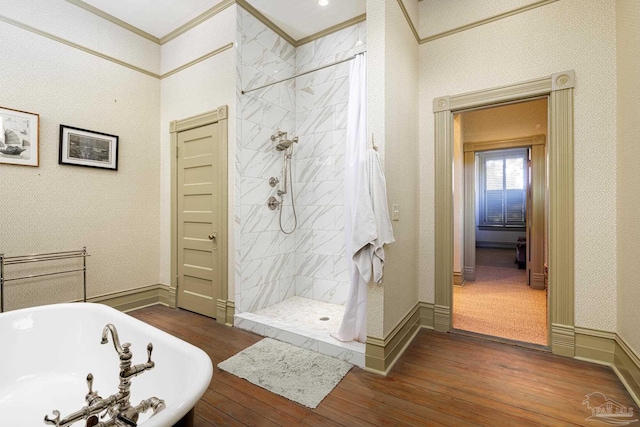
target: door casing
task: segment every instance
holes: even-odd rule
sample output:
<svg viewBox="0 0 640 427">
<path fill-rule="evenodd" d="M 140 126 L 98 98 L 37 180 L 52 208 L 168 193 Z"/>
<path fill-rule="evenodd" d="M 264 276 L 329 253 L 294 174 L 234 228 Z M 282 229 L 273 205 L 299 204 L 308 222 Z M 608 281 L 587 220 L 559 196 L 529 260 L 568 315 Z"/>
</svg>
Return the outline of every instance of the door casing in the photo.
<svg viewBox="0 0 640 427">
<path fill-rule="evenodd" d="M 575 72 L 570 70 L 545 77 L 499 87 L 451 96 L 438 97 L 433 100 L 435 160 L 435 253 L 435 281 L 434 330 L 446 332 L 450 331 L 452 324 L 453 220 L 452 168 L 453 164 L 453 113 L 463 110 L 517 101 L 524 101 L 535 97 L 549 96 L 549 135 L 548 144 L 549 206 L 548 257 L 550 344 L 551 350 L 555 354 L 571 357 L 575 356 L 574 293 L 574 103 Z"/>
</svg>

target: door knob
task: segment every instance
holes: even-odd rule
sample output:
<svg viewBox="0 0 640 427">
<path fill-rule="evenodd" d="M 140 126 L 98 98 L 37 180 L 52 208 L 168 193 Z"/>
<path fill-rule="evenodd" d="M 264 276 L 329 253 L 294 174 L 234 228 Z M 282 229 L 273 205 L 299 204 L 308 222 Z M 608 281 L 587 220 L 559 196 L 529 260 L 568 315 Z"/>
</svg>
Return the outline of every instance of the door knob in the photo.
<svg viewBox="0 0 640 427">
<path fill-rule="evenodd" d="M 213 234 L 209 234 L 208 238 L 211 240 L 214 240 L 215 239 L 215 235 Z"/>
</svg>

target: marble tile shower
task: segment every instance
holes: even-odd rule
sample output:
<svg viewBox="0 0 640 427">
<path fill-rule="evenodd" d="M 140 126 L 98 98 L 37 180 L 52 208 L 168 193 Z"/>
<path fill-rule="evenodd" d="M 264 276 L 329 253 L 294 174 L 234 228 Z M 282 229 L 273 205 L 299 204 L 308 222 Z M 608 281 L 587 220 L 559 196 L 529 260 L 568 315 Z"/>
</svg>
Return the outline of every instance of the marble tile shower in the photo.
<svg viewBox="0 0 640 427">
<path fill-rule="evenodd" d="M 295 234 L 286 235 L 280 231 L 277 214 L 266 207 L 266 200 L 276 193 L 277 188 L 270 187 L 268 183 L 269 177 L 280 176 L 282 167 L 282 154 L 275 151 L 270 136 L 281 130 L 293 133 L 295 129 L 295 82 L 291 81 L 244 95 L 240 94 L 242 89 L 255 87 L 295 73 L 295 48 L 270 30 L 242 8 L 238 8 L 236 63 L 237 80 L 237 115 L 236 168 L 235 233 L 236 242 L 240 242 L 235 253 L 236 312 L 252 312 L 284 300 L 295 295 Z M 285 224 L 290 224 L 291 218 L 285 216 Z"/>
<path fill-rule="evenodd" d="M 344 251 L 344 156 L 346 136 L 349 62 L 243 95 L 240 91 L 255 87 L 348 57 L 366 48 L 366 23 L 361 23 L 306 44 L 296 49 L 239 6 L 237 18 L 237 112 L 235 224 L 235 263 L 236 313 L 255 312 L 295 296 L 338 304 L 346 303 L 349 288 Z M 277 191 L 268 184 L 269 177 L 281 177 L 283 157 L 269 137 L 280 130 L 288 132 L 290 137 L 299 136 L 299 143 L 295 146 L 292 163 L 293 183 L 298 225 L 294 233 L 287 235 L 280 231 L 277 211 L 269 211 L 265 201 Z M 282 221 L 287 229 L 294 225 L 289 200 L 286 196 Z"/>
<path fill-rule="evenodd" d="M 348 296 L 349 284 L 344 248 L 344 157 L 346 141 L 347 107 L 349 92 L 349 61 L 341 64 L 296 78 L 295 84 L 296 104 L 296 132 L 302 142 L 296 154 L 294 186 L 299 214 L 295 242 L 295 291 L 297 296 L 338 304 L 345 304 Z M 366 49 L 366 23 L 360 23 L 299 47 L 296 52 L 296 74 L 341 60 Z"/>
</svg>

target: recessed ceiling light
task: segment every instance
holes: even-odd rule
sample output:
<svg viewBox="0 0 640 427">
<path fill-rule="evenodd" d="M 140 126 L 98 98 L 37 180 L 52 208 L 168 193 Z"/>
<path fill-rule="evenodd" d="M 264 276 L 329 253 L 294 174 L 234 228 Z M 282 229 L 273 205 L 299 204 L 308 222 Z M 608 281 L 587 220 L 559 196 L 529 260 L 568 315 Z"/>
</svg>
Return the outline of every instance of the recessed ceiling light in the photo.
<svg viewBox="0 0 640 427">
<path fill-rule="evenodd" d="M 323 6 L 327 6 L 329 4 L 329 0 L 319 0 L 317 1 L 318 5 Z"/>
</svg>

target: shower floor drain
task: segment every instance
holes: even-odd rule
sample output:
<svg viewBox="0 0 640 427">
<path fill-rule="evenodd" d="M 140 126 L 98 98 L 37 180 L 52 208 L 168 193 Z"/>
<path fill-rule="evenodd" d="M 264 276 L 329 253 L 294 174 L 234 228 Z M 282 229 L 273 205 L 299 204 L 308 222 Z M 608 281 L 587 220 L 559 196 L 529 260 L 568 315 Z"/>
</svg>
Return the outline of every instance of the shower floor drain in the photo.
<svg viewBox="0 0 640 427">
<path fill-rule="evenodd" d="M 324 317 L 320 317 L 319 320 L 322 321 L 326 321 L 330 320 L 330 318 L 326 316 L 322 316 Z"/>
</svg>

